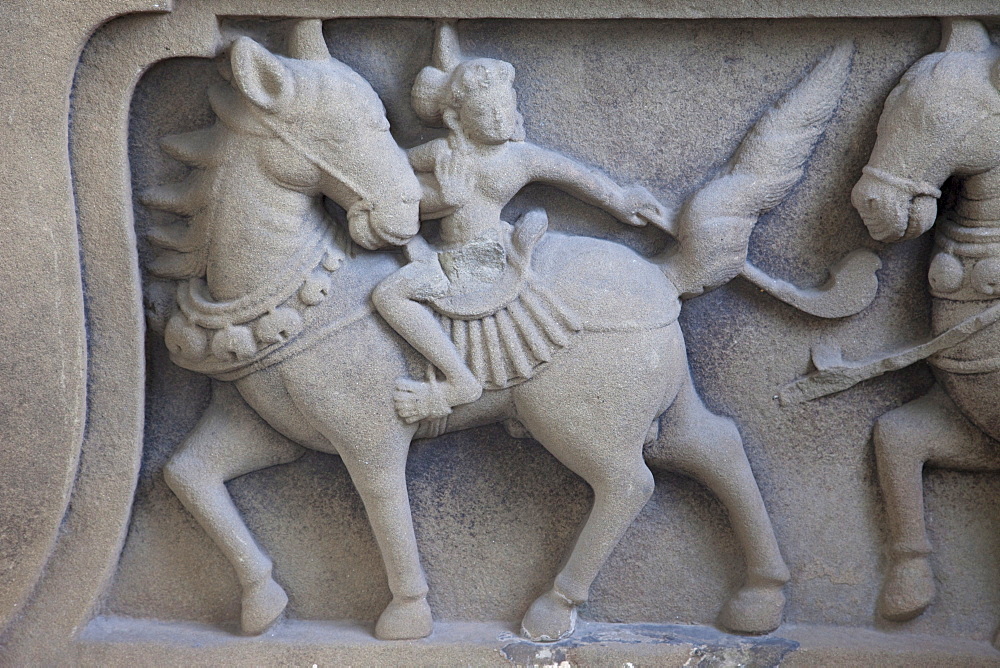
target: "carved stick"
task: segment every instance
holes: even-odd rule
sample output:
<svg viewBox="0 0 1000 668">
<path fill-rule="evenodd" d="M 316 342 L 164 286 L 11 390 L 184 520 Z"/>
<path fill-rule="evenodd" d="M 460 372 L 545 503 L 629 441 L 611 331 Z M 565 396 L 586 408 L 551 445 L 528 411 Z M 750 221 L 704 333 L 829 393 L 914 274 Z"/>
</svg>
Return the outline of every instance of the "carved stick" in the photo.
<svg viewBox="0 0 1000 668">
<path fill-rule="evenodd" d="M 849 362 L 841 360 L 839 349 L 813 347 L 813 361 L 818 370 L 785 386 L 778 394 L 779 401 L 784 406 L 802 403 L 845 390 L 862 381 L 908 366 L 961 343 L 973 335 L 1000 320 L 1000 300 L 987 309 L 967 318 L 958 324 L 926 342 L 912 346 L 904 350 L 881 355 L 873 360 Z"/>
</svg>

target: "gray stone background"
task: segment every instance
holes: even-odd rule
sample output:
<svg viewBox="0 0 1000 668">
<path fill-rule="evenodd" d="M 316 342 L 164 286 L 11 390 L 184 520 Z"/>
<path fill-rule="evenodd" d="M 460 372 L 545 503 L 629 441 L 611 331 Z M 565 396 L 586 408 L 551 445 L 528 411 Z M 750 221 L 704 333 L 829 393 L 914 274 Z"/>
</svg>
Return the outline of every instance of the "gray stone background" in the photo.
<svg viewBox="0 0 1000 668">
<path fill-rule="evenodd" d="M 929 238 L 885 247 L 870 240 L 848 197 L 871 148 L 883 100 L 910 63 L 938 45 L 937 20 L 773 20 L 514 21 L 478 20 L 458 24 L 465 53 L 505 59 L 517 68 L 516 86 L 529 140 L 602 169 L 621 183 L 641 182 L 666 203 L 679 204 L 726 160 L 755 119 L 839 39 L 853 39 L 858 48 L 846 95 L 798 190 L 757 226 L 750 256 L 762 269 L 798 284 L 818 283 L 831 262 L 859 245 L 877 249 L 884 261 L 879 296 L 868 312 L 840 321 L 825 321 L 796 312 L 740 280 L 687 303 L 681 316 L 696 384 L 710 409 L 736 419 L 792 575 L 786 622 L 893 628 L 873 613 L 883 570 L 886 527 L 875 478 L 870 429 L 875 417 L 921 394 L 932 382 L 925 365 L 892 374 L 807 405 L 782 409 L 774 398 L 778 388 L 808 370 L 809 346 L 822 338 L 840 343 L 847 358 L 861 357 L 926 334 L 928 323 L 925 272 Z M 533 441 L 514 441 L 498 425 L 416 443 L 407 469 L 417 534 L 438 620 L 517 620 L 554 575 L 590 505 L 591 490 Z M 239 589 L 230 566 L 162 481 L 162 465 L 197 419 L 208 398 L 208 381 L 169 363 L 160 337 L 150 334 L 144 457 L 131 525 L 116 576 L 100 610 L 104 614 L 233 625 L 239 614 Z M 290 594 L 291 618 L 374 620 L 389 598 L 381 561 L 361 504 L 339 458 L 312 452 L 293 464 L 245 476 L 228 486 L 252 530 L 274 560 L 276 576 Z M 683 477 L 656 472 L 657 491 L 602 571 L 583 616 L 600 621 L 710 624 L 743 575 L 743 563 L 723 507 L 701 486 Z M 925 479 L 927 513 L 941 595 L 908 630 L 985 640 L 996 626 L 1000 595 L 1000 481 L 993 475 L 932 472 Z M 398 141 L 407 148 L 440 134 L 419 124 L 409 105 L 409 87 L 430 56 L 433 22 L 423 20 L 359 19 L 326 22 L 330 51 L 369 80 L 383 98 Z M 176 179 L 185 169 L 158 151 L 158 137 L 210 123 L 205 88 L 219 77 L 211 60 L 173 58 L 155 66 L 141 79 L 132 104 L 130 154 L 135 188 Z M 554 229 L 613 238 L 648 253 L 666 243 L 662 234 L 624 229 L 605 215 L 551 188 L 531 185 L 510 204 L 510 217 L 534 204 L 547 208 Z M 283 24 L 248 20 L 226 25 L 280 50 Z M 157 214 L 135 205 L 139 234 Z"/>
</svg>

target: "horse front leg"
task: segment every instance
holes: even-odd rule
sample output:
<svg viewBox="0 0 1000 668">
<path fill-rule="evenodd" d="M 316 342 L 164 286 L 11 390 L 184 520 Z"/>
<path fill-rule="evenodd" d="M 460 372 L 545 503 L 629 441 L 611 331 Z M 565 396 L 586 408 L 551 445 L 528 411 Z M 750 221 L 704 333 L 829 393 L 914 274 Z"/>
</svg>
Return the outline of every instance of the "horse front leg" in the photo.
<svg viewBox="0 0 1000 668">
<path fill-rule="evenodd" d="M 410 442 L 418 426 L 404 423 L 397 414 L 392 399 L 392 388 L 399 377 L 407 373 L 405 359 L 399 352 L 399 340 L 388 335 L 384 324 L 374 318 L 361 321 L 346 334 L 330 336 L 305 353 L 276 368 L 296 410 L 311 427 L 321 434 L 330 451 L 339 454 L 363 503 L 385 566 L 392 599 L 376 624 L 375 635 L 383 639 L 417 639 L 432 633 L 432 615 L 426 599 L 428 587 L 420 562 L 406 483 L 406 464 Z"/>
<path fill-rule="evenodd" d="M 229 383 L 213 382 L 212 400 L 199 421 L 164 467 L 164 477 L 167 484 L 227 558 L 236 572 L 242 588 L 241 628 L 245 634 L 256 635 L 264 632 L 282 613 L 288 601 L 287 594 L 272 578 L 272 562 L 257 544 L 234 504 L 224 483 L 246 473 L 297 460 L 305 450 L 274 431 L 246 404 L 236 389 Z"/>
<path fill-rule="evenodd" d="M 934 599 L 936 588 L 929 557 L 932 547 L 926 534 L 922 473 L 925 465 L 960 470 L 997 470 L 1000 466 L 1000 450 L 996 441 L 988 437 L 965 417 L 942 388 L 936 384 L 926 395 L 880 417 L 875 424 L 873 438 L 879 482 L 886 506 L 890 537 L 888 570 L 878 602 L 878 611 L 884 618 L 894 621 L 905 621 L 920 615 Z"/>
<path fill-rule="evenodd" d="M 781 555 L 771 522 L 745 452 L 742 440 L 734 422 L 709 411 L 698 396 L 689 374 L 674 403 L 662 418 L 660 437 L 646 448 L 646 459 L 651 466 L 681 473 L 697 480 L 710 489 L 727 509 L 733 529 L 742 548 L 747 566 L 747 576 L 744 585 L 732 595 L 719 616 L 721 626 L 740 633 L 768 633 L 780 625 L 785 605 L 784 586 L 790 578 L 790 573 Z"/>
<path fill-rule="evenodd" d="M 556 435 L 550 433 L 542 436 L 545 447 L 565 465 L 589 483 L 594 493 L 593 506 L 566 562 L 549 590 L 533 602 L 523 619 L 521 630 L 523 635 L 534 641 L 556 641 L 572 633 L 575 627 L 577 607 L 588 600 L 590 587 L 612 552 L 652 495 L 655 485 L 653 475 L 642 460 L 641 451 L 644 431 L 632 434 L 630 440 L 624 440 L 620 431 L 607 429 L 603 432 L 598 430 L 588 438 L 572 433 Z M 531 426 L 533 434 L 538 427 Z"/>
<path fill-rule="evenodd" d="M 366 440 L 364 444 L 340 444 L 338 449 L 364 505 L 384 562 L 392 599 L 377 621 L 375 629 L 375 636 L 385 640 L 414 639 L 430 636 L 433 626 L 432 614 L 427 600 L 428 586 L 421 567 L 406 484 L 405 467 L 412 429 L 400 429 L 396 434 Z"/>
</svg>

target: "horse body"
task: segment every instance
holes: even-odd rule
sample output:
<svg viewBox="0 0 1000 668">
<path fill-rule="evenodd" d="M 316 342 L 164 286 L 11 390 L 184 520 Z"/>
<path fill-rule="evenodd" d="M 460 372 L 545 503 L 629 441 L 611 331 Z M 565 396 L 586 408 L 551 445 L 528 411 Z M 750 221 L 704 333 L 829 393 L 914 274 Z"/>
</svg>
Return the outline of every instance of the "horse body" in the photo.
<svg viewBox="0 0 1000 668">
<path fill-rule="evenodd" d="M 1000 294 L 1000 128 L 1000 49 L 991 44 L 984 27 L 974 20 L 944 20 L 942 48 L 913 65 L 887 99 L 878 127 L 878 138 L 864 175 L 854 188 L 852 199 L 873 237 L 885 241 L 905 240 L 922 234 L 938 223 L 928 280 L 932 301 L 932 329 L 935 336 L 999 306 Z M 896 621 L 911 619 L 925 610 L 935 596 L 935 583 L 928 557 L 932 549 L 925 531 L 921 472 L 925 465 L 960 470 L 1000 470 L 1000 408 L 994 398 L 1000 385 L 1000 326 L 993 324 L 928 359 L 938 382 L 928 394 L 881 417 L 875 425 L 874 438 L 879 476 L 889 515 L 890 564 L 879 602 L 880 615 Z M 958 186 L 953 207 L 937 215 L 942 184 L 951 177 Z"/>
<path fill-rule="evenodd" d="M 703 290 L 737 274 L 745 260 L 736 248 L 734 269 L 704 280 L 683 252 L 652 263 L 618 243 L 547 233 L 534 249 L 530 268 L 539 283 L 574 317 L 571 335 L 529 376 L 485 392 L 480 400 L 454 408 L 446 423 L 407 425 L 396 413 L 391 390 L 399 377 L 422 375 L 424 363 L 373 310 L 370 291 L 399 266 L 399 256 L 357 249 L 401 242 L 416 232 L 418 185 L 401 149 L 392 141 L 381 103 L 364 80 L 328 55 L 319 21 L 301 21 L 291 36 L 292 59 L 276 56 L 245 37 L 230 49 L 230 84 L 210 98 L 220 121 L 213 129 L 165 140 L 168 152 L 199 168 L 185 185 L 154 189 L 146 202 L 190 217 L 188 226 L 152 237 L 166 251 L 149 271 L 180 282 L 156 308 L 172 358 L 180 365 L 215 377 L 209 408 L 165 466 L 165 480 L 234 566 L 243 590 L 241 623 L 244 633 L 262 633 L 282 614 L 288 599 L 225 489 L 226 480 L 298 458 L 308 448 L 340 455 L 361 497 L 385 563 L 392 600 L 374 627 L 378 638 L 419 638 L 431 633 L 432 623 L 406 489 L 405 464 L 411 439 L 501 421 L 516 435 L 531 435 L 594 489 L 594 506 L 553 586 L 533 603 L 522 622 L 522 631 L 534 640 L 556 640 L 573 631 L 576 607 L 586 601 L 592 581 L 654 490 L 649 464 L 690 475 L 705 484 L 725 503 L 747 559 L 746 581 L 725 605 L 719 623 L 737 632 L 766 633 L 780 625 L 788 574 L 734 421 L 709 412 L 694 389 L 679 323 L 680 297 L 673 276 Z M 805 160 L 835 110 L 850 64 L 850 51 L 842 47 L 762 123 L 763 127 L 687 218 L 689 229 L 714 229 L 732 219 L 743 225 L 744 244 L 758 215 L 779 203 L 801 176 Z M 321 194 L 345 208 L 349 234 L 324 212 Z M 495 331 L 489 362 L 502 367 L 509 358 L 492 355 L 498 345 Z"/>
<path fill-rule="evenodd" d="M 962 185 L 953 213 L 939 224 L 929 275 L 932 293 L 932 330 L 936 335 L 995 305 L 1000 298 L 1000 225 L 1000 171 L 995 168 L 967 178 Z M 1000 404 L 983 400 L 1000 389 L 1000 327 L 994 324 L 958 345 L 930 359 L 935 376 L 964 415 L 991 438 L 1000 440 Z"/>
<path fill-rule="evenodd" d="M 683 471 L 705 482 L 726 501 L 749 557 L 748 584 L 733 598 L 722 622 L 735 630 L 759 632 L 778 624 L 784 600 L 780 590 L 788 576 L 734 424 L 709 412 L 698 398 L 689 375 L 683 337 L 676 319 L 680 306 L 676 291 L 657 267 L 615 243 L 552 234 L 535 251 L 539 277 L 573 303 L 582 304 L 584 330 L 533 379 L 504 390 L 488 391 L 476 403 L 457 407 L 448 420 L 447 432 L 513 419 L 595 489 L 594 508 L 552 590 L 526 616 L 523 627 L 535 639 L 556 639 L 573 629 L 573 609 L 584 601 L 601 566 L 653 492 L 653 478 L 643 456 L 657 466 Z M 300 354 L 229 383 L 214 383 L 212 405 L 164 469 L 168 483 L 234 564 L 244 591 L 241 627 L 249 634 L 264 631 L 287 604 L 285 594 L 270 576 L 270 561 L 255 543 L 225 493 L 224 481 L 251 471 L 299 458 L 304 447 L 337 454 L 342 458 L 364 503 L 387 568 L 393 600 L 375 627 L 380 638 L 422 637 L 430 632 L 431 615 L 425 600 L 427 589 L 412 528 L 405 481 L 406 454 L 417 428 L 398 419 L 389 391 L 396 378 L 418 371 L 416 356 L 366 303 L 372 288 L 397 265 L 393 256 L 360 254 L 334 273 L 330 293 L 337 296 L 334 315 L 364 313 L 344 320 L 349 324 L 326 333 Z M 637 296 L 658 292 L 658 299 L 609 300 L 602 293 L 612 289 Z M 657 442 L 655 420 L 670 408 Z"/>
</svg>

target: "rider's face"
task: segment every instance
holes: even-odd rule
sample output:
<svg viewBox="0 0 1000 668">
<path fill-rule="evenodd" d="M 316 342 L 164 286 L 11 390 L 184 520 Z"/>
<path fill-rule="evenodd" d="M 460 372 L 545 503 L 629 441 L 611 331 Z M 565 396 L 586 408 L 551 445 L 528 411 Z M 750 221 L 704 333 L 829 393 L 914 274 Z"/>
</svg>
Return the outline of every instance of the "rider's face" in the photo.
<svg viewBox="0 0 1000 668">
<path fill-rule="evenodd" d="M 492 144 L 499 144 L 509 141 L 519 141 L 524 139 L 523 119 L 517 108 L 517 98 L 512 84 L 504 82 L 470 91 L 464 100 L 460 112 L 462 126 L 467 136 L 477 143 Z"/>
</svg>

